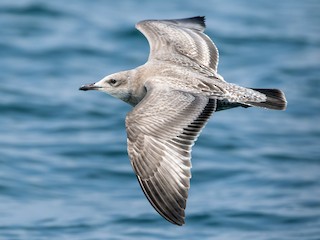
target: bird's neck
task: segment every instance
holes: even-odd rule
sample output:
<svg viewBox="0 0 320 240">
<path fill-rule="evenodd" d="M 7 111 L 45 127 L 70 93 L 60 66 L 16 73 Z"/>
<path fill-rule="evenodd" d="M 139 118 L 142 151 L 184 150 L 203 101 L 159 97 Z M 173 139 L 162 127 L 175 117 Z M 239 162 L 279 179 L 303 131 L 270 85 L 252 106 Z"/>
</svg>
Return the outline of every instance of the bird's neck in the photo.
<svg viewBox="0 0 320 240">
<path fill-rule="evenodd" d="M 143 99 L 146 94 L 146 89 L 144 86 L 145 77 L 144 74 L 144 66 L 141 66 L 135 69 L 129 70 L 128 71 L 128 78 L 129 88 L 128 97 L 126 100 L 126 102 L 133 106 L 135 106 Z"/>
</svg>

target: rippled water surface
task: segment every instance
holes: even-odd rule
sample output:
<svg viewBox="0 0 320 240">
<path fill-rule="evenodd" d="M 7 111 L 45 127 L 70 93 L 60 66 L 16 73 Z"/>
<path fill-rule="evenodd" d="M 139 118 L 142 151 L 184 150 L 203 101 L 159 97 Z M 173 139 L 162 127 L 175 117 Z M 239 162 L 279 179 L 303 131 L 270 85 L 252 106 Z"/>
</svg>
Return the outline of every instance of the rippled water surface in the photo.
<svg viewBox="0 0 320 240">
<path fill-rule="evenodd" d="M 78 1 L 2 0 L 0 7 L 0 239 L 162 239 L 320 239 L 320 9 L 320 2 L 316 0 L 252 1 L 247 0 L 207 1 Z M 140 189 L 127 157 L 124 119 L 131 107 L 102 93 L 77 91 L 80 85 L 97 81 L 105 75 L 121 70 L 133 68 L 146 62 L 149 50 L 147 40 L 133 27 L 137 21 L 150 18 L 176 18 L 205 15 L 207 19 L 207 33 L 216 43 L 220 51 L 219 73 L 227 80 L 244 86 L 280 88 L 287 94 L 288 108 L 285 112 L 256 109 L 236 109 L 214 114 L 194 147 L 191 186 L 186 213 L 186 225 L 179 227 L 172 225 L 163 219 L 154 211 Z"/>
</svg>

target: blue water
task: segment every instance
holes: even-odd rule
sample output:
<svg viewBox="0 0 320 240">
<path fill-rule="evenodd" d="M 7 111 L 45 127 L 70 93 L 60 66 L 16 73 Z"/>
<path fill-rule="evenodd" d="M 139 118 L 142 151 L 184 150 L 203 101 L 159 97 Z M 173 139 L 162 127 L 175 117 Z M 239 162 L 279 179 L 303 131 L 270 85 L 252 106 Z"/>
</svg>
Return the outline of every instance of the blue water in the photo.
<svg viewBox="0 0 320 240">
<path fill-rule="evenodd" d="M 320 2 L 316 0 L 252 1 L 246 0 L 208 1 L 84 1 L 1 0 L 0 5 L 0 240 L 71 239 L 82 240 L 119 239 L 309 239 L 320 239 Z M 216 43 L 220 51 L 219 73 L 228 81 L 244 86 L 281 88 L 286 94 L 288 102 L 287 111 L 271 111 L 260 109 L 235 109 L 214 114 L 194 147 L 191 187 L 186 212 L 186 225 L 180 227 L 170 224 L 156 213 L 142 193 L 127 157 L 124 119 L 131 107 L 102 93 L 77 91 L 80 85 L 97 81 L 107 74 L 141 65 L 147 60 L 149 48 L 146 39 L 133 27 L 137 21 L 150 18 L 171 18 L 190 17 L 204 14 L 207 18 L 207 33 Z"/>
</svg>

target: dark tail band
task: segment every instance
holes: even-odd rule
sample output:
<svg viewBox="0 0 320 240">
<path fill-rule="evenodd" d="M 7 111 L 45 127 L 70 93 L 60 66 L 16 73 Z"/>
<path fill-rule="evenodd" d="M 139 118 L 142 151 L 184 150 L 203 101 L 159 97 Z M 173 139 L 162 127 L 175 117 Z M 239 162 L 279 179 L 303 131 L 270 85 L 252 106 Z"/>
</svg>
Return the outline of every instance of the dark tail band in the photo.
<svg viewBox="0 0 320 240">
<path fill-rule="evenodd" d="M 267 99 L 265 102 L 248 102 L 249 105 L 260 107 L 277 110 L 285 110 L 287 105 L 287 102 L 284 94 L 281 90 L 277 89 L 260 89 L 252 88 L 252 90 L 254 90 L 266 95 Z"/>
</svg>

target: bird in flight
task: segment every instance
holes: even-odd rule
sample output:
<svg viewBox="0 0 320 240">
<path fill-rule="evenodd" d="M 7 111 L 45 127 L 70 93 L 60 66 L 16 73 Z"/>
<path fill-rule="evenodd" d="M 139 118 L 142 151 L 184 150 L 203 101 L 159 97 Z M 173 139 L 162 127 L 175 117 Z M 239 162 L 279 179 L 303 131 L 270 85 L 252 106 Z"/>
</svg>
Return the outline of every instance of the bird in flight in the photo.
<svg viewBox="0 0 320 240">
<path fill-rule="evenodd" d="M 151 204 L 160 215 L 173 224 L 181 225 L 185 224 L 185 211 L 191 175 L 191 150 L 198 136 L 212 114 L 219 111 L 239 107 L 260 107 L 269 109 L 282 110 L 286 109 L 286 100 L 283 92 L 277 89 L 265 89 L 247 88 L 226 82 L 217 71 L 219 56 L 217 47 L 205 33 L 205 18 L 200 16 L 191 18 L 167 20 L 147 20 L 136 23 L 136 28 L 148 39 L 150 50 L 148 61 L 143 65 L 131 70 L 118 72 L 107 76 L 98 82 L 81 86 L 79 90 L 100 90 L 135 107 L 126 115 L 127 149 L 131 164 L 140 185 L 145 195 Z"/>
</svg>

